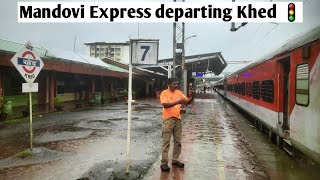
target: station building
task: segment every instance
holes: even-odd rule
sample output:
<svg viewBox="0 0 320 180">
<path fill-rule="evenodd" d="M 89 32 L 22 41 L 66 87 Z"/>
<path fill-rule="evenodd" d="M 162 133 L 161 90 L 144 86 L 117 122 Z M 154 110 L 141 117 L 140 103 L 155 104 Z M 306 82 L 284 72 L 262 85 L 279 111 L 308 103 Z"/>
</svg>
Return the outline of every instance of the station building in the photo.
<svg viewBox="0 0 320 180">
<path fill-rule="evenodd" d="M 97 97 L 102 97 L 108 100 L 116 99 L 118 94 L 126 90 L 128 82 L 128 65 L 117 62 L 107 58 L 103 61 L 100 59 L 79 54 L 73 52 L 54 49 L 34 47 L 35 51 L 41 58 L 44 63 L 44 67 L 39 74 L 35 82 L 39 83 L 38 92 L 33 94 L 33 104 L 45 111 L 54 111 L 54 98 L 58 96 L 67 104 L 69 104 L 70 109 L 75 108 L 79 102 L 88 105 L 90 101 L 96 100 Z M 23 45 L 18 43 L 0 39 L 0 96 L 4 96 L 12 99 L 14 108 L 27 105 L 27 94 L 22 93 L 22 84 L 24 80 L 13 65 L 10 60 Z M 154 89 L 163 89 L 167 78 L 165 74 L 155 73 L 151 71 L 137 68 L 133 69 L 133 90 L 136 98 L 151 97 L 155 95 Z"/>
</svg>

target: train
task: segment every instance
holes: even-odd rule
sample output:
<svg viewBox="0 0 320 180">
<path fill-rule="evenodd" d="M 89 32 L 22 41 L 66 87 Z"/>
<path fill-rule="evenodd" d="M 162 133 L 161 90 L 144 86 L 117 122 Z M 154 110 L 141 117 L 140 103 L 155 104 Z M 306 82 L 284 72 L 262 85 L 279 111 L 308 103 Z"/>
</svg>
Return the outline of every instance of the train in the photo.
<svg viewBox="0 0 320 180">
<path fill-rule="evenodd" d="M 277 49 L 272 53 L 257 61 L 227 76 L 214 84 L 214 89 L 222 96 L 233 103 L 252 117 L 258 128 L 267 130 L 271 139 L 292 155 L 296 152 L 301 152 L 320 164 L 320 53 L 320 26 L 311 30 L 296 36 L 286 41 L 284 45 Z"/>
</svg>

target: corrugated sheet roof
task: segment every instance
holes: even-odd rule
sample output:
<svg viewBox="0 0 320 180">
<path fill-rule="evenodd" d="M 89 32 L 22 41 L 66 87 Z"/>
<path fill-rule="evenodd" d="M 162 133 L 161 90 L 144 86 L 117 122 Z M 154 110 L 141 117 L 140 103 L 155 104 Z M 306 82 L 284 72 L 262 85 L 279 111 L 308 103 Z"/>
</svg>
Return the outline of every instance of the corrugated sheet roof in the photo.
<svg viewBox="0 0 320 180">
<path fill-rule="evenodd" d="M 2 39 L 0 39 L 0 50 L 14 53 L 18 52 L 22 47 L 25 44 L 22 44 L 6 40 Z M 34 48 L 37 54 L 41 57 L 47 57 L 56 58 L 53 54 L 49 53 L 46 49 L 42 48 L 34 47 L 36 48 Z"/>
<path fill-rule="evenodd" d="M 100 59 L 92 57 L 91 57 L 84 55 L 75 53 L 75 52 L 63 50 L 55 48 L 45 48 L 51 53 L 55 55 L 56 57 L 61 59 L 73 61 L 77 63 L 81 63 L 89 65 L 93 65 L 102 67 L 107 68 L 110 66 L 104 62 Z"/>
<path fill-rule="evenodd" d="M 108 64 L 104 62 L 100 59 L 80 54 L 75 53 L 71 51 L 62 50 L 55 48 L 50 48 L 44 47 L 42 48 L 34 47 L 35 50 L 38 55 L 43 58 L 53 58 L 58 60 L 61 59 L 68 61 L 72 61 L 76 63 L 91 65 L 109 69 L 109 70 L 114 71 L 126 73 L 128 73 L 128 70 L 112 65 Z M 0 50 L 15 53 L 21 49 L 23 45 L 23 44 L 18 43 L 0 39 Z"/>
<path fill-rule="evenodd" d="M 100 59 L 84 55 L 80 54 L 78 54 L 78 55 L 89 63 L 92 64 L 99 66 L 105 67 L 108 68 L 110 67 L 110 65 L 104 62 Z"/>
<path fill-rule="evenodd" d="M 126 73 L 130 72 L 129 71 L 125 69 L 119 67 L 111 64 L 108 64 L 109 68 L 108 69 L 115 71 Z"/>
</svg>

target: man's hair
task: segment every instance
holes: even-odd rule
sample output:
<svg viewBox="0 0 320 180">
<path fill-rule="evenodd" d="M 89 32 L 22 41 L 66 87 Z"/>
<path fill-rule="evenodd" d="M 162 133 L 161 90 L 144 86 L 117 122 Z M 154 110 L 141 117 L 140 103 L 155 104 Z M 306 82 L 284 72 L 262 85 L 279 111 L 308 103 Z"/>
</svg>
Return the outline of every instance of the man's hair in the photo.
<svg viewBox="0 0 320 180">
<path fill-rule="evenodd" d="M 167 79 L 167 84 L 169 85 L 174 82 L 178 81 L 178 79 L 173 77 Z"/>
</svg>

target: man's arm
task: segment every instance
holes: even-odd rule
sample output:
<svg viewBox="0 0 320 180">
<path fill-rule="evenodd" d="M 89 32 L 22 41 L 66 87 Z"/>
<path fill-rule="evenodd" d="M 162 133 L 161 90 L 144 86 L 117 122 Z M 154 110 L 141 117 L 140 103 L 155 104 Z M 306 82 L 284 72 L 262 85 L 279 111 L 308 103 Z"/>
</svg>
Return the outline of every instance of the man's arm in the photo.
<svg viewBox="0 0 320 180">
<path fill-rule="evenodd" d="M 169 103 L 162 103 L 163 107 L 166 108 L 170 108 L 178 104 L 181 104 L 186 103 L 186 99 L 181 99 L 175 102 Z"/>
<path fill-rule="evenodd" d="M 188 99 L 186 102 L 186 104 L 189 104 L 193 101 L 194 97 L 192 96 L 189 98 Z"/>
<path fill-rule="evenodd" d="M 188 95 L 191 97 L 189 97 L 187 102 L 185 103 L 188 104 L 192 103 L 192 102 L 194 99 L 195 93 L 193 91 Z"/>
</svg>

